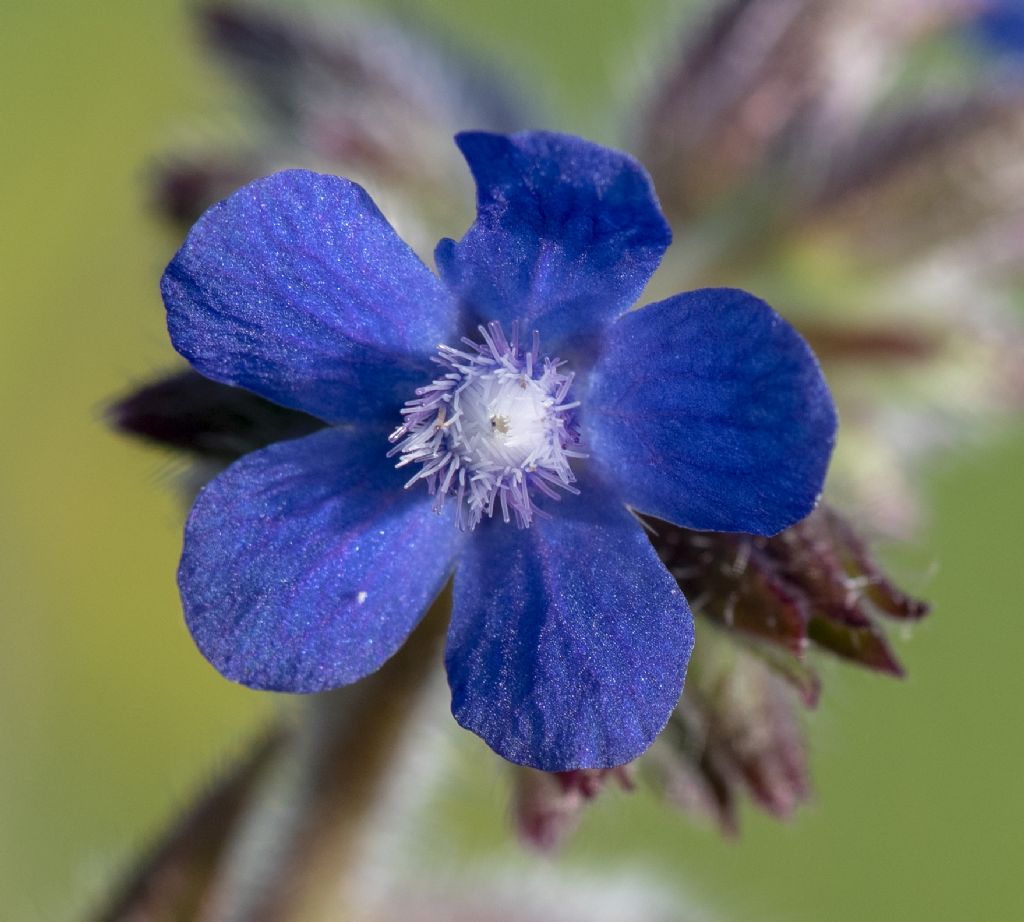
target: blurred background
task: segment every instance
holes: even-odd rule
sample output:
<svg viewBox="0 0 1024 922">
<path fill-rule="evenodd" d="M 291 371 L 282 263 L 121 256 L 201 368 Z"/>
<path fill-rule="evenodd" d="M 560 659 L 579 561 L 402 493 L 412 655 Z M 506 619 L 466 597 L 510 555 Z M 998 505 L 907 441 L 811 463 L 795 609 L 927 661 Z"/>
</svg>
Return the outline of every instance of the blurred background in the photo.
<svg viewBox="0 0 1024 922">
<path fill-rule="evenodd" d="M 104 886 L 272 714 L 276 701 L 225 682 L 198 656 L 182 621 L 174 581 L 184 510 L 176 485 L 182 470 L 167 456 L 111 435 L 102 419 L 107 400 L 177 362 L 167 341 L 157 282 L 180 237 L 151 213 L 153 169 L 169 151 L 231 132 L 231 89 L 196 44 L 187 5 L 179 0 L 111 0 L 103 4 L 8 4 L 0 31 L 0 113 L 0 402 L 4 421 L 0 472 L 0 918 L 23 921 L 76 918 L 104 892 Z M 1024 438 L 1019 427 L 931 464 L 923 481 L 927 522 L 914 539 L 882 554 L 907 588 L 935 604 L 931 617 L 893 640 L 910 675 L 901 681 L 821 661 L 826 693 L 809 723 L 816 796 L 785 825 L 747 809 L 734 842 L 667 809 L 645 793 L 605 795 L 587 814 L 577 840 L 557 859 L 526 856 L 509 836 L 506 778 L 477 741 L 460 734 L 422 825 L 423 841 L 405 847 L 434 870 L 543 865 L 543 875 L 572 875 L 583 868 L 656 880 L 699 918 L 754 920 L 1011 918 L 1024 911 L 1017 875 L 1024 846 L 1021 631 Z M 666 0 L 642 2 L 425 0 L 385 4 L 462 42 L 509 75 L 543 91 L 543 125 L 615 143 L 614 115 L 645 76 L 678 6 Z M 686 247 L 686 229 L 677 227 L 676 247 Z"/>
</svg>

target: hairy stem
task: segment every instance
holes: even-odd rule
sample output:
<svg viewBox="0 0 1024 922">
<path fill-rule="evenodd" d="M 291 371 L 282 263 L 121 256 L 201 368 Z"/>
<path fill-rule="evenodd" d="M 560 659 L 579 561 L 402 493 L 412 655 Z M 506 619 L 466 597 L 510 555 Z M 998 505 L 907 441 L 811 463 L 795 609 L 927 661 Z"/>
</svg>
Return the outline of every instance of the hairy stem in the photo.
<svg viewBox="0 0 1024 922">
<path fill-rule="evenodd" d="M 293 726 L 273 733 L 183 820 L 170 830 L 161 844 L 135 869 L 107 909 L 93 917 L 94 922 L 244 922 L 316 922 L 348 918 L 354 914 L 350 873 L 356 866 L 379 801 L 389 786 L 396 752 L 417 713 L 417 699 L 439 667 L 438 650 L 447 620 L 448 593 L 437 601 L 402 649 L 380 670 L 355 685 L 306 699 Z"/>
<path fill-rule="evenodd" d="M 134 868 L 104 909 L 91 917 L 94 922 L 177 922 L 198 917 L 206 895 L 215 878 L 233 828 L 243 813 L 264 771 L 282 749 L 285 736 L 283 728 L 278 727 L 254 747 L 234 769 L 197 800 L 196 804 Z"/>
</svg>

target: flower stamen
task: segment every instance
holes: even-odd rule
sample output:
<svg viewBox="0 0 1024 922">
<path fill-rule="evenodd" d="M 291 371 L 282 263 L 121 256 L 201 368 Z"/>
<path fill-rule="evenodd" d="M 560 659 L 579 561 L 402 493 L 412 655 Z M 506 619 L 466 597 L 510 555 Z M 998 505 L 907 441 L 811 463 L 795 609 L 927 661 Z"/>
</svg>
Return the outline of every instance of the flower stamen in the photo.
<svg viewBox="0 0 1024 922">
<path fill-rule="evenodd" d="M 478 327 L 483 343 L 463 337 L 464 350 L 441 344 L 432 360 L 447 371 L 429 385 L 415 389 L 415 397 L 402 408 L 403 423 L 388 438 L 395 445 L 387 456 L 400 455 L 396 468 L 419 462 L 423 468 L 406 483 L 407 488 L 424 479 L 430 494 L 438 496 L 433 507 L 440 512 L 447 497 L 454 494 L 459 528 L 470 530 L 498 509 L 505 523 L 514 517 L 519 527 L 529 527 L 535 515 L 544 515 L 530 497 L 533 488 L 551 499 L 561 499 L 553 487 L 577 495 L 570 459 L 587 457 L 578 450 L 579 436 L 573 414 L 580 401 L 567 401 L 574 375 L 560 371 L 564 362 L 546 357 L 541 360 L 539 336 L 535 331 L 528 351 L 520 346 L 518 325 L 513 325 L 510 341 L 498 322 Z"/>
</svg>

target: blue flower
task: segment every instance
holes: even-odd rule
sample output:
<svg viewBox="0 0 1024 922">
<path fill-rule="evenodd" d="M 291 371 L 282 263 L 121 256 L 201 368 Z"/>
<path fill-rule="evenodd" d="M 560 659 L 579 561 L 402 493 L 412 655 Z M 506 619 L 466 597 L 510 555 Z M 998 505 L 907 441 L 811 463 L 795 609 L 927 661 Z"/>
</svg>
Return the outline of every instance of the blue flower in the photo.
<svg viewBox="0 0 1024 922">
<path fill-rule="evenodd" d="M 988 0 L 981 4 L 980 10 L 972 25 L 975 32 L 991 51 L 1008 53 L 1018 55 L 1024 52 L 1024 0 Z"/>
<path fill-rule="evenodd" d="M 179 582 L 188 626 L 200 650 L 227 678 L 261 689 L 311 693 L 351 683 L 380 667 L 399 647 L 454 571 L 453 615 L 445 655 L 455 718 L 508 760 L 548 770 L 615 766 L 642 753 L 663 727 L 681 692 L 694 634 L 689 606 L 648 542 L 634 510 L 694 529 L 774 533 L 807 516 L 820 493 L 837 426 L 833 404 L 815 358 L 799 335 L 767 305 L 741 290 L 713 289 L 685 293 L 629 313 L 671 240 L 648 176 L 633 158 L 574 137 L 543 132 L 509 136 L 469 132 L 456 138 L 478 185 L 478 217 L 461 241 L 442 240 L 435 253 L 440 279 L 412 253 L 359 185 L 338 177 L 292 170 L 249 184 L 198 220 L 161 280 L 172 342 L 200 373 L 326 420 L 329 428 L 246 455 L 202 490 L 187 522 Z"/>
</svg>

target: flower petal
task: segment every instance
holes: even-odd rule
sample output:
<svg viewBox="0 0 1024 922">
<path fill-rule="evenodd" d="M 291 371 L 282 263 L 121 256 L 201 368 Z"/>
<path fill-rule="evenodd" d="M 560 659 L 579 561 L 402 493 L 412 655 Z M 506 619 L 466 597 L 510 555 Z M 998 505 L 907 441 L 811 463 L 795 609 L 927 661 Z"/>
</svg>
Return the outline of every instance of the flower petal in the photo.
<svg viewBox="0 0 1024 922">
<path fill-rule="evenodd" d="M 1024 10 L 1018 0 L 989 0 L 981 5 L 981 11 L 973 23 L 973 31 L 988 47 L 991 52 L 1006 52 L 1020 54 L 1024 49 Z"/>
<path fill-rule="evenodd" d="M 200 650 L 224 676 L 251 687 L 296 692 L 313 692 L 347 684 L 377 669 L 395 652 L 447 580 L 461 535 L 448 514 L 436 515 L 425 491 L 402 491 L 403 476 L 385 461 L 386 435 L 375 430 L 342 431 L 328 429 L 294 441 L 279 443 L 243 457 L 203 489 L 187 522 L 179 582 L 187 623 Z"/>
<path fill-rule="evenodd" d="M 628 762 L 645 750 L 664 726 L 680 695 L 693 639 L 693 622 L 687 603 L 654 552 L 642 529 L 612 493 L 590 482 L 582 496 L 567 499 L 552 518 L 538 518 L 529 529 L 516 529 L 491 519 L 478 528 L 456 575 L 453 614 L 446 654 L 453 713 L 460 724 L 481 736 L 496 752 L 511 761 L 548 771 L 610 767 Z"/>
<path fill-rule="evenodd" d="M 692 529 L 773 534 L 803 518 L 812 510 L 821 491 L 838 424 L 832 399 L 815 357 L 798 333 L 764 302 L 735 289 L 706 289 L 675 296 L 622 317 L 608 332 L 604 350 L 591 375 L 584 428 L 592 455 L 616 482 L 626 502 L 639 510 Z"/>
<path fill-rule="evenodd" d="M 497 320 L 508 325 L 516 319 L 539 331 L 546 350 L 558 349 L 566 336 L 588 333 L 619 315 L 634 302 L 657 267 L 672 235 L 661 213 L 649 177 L 640 164 L 629 156 L 571 136 L 546 132 L 525 132 L 509 136 L 471 131 L 455 138 L 477 182 L 478 218 L 460 242 L 442 239 L 434 256 L 442 276 L 474 322 Z"/>
<path fill-rule="evenodd" d="M 174 347 L 203 375 L 223 383 L 242 386 L 280 404 L 332 421 L 376 419 L 396 413 L 413 388 L 431 375 L 428 360 L 439 342 L 449 340 L 455 315 L 444 287 L 398 236 L 361 186 L 342 178 L 293 169 L 252 183 L 204 213 L 168 267 L 161 282 Z"/>
</svg>

